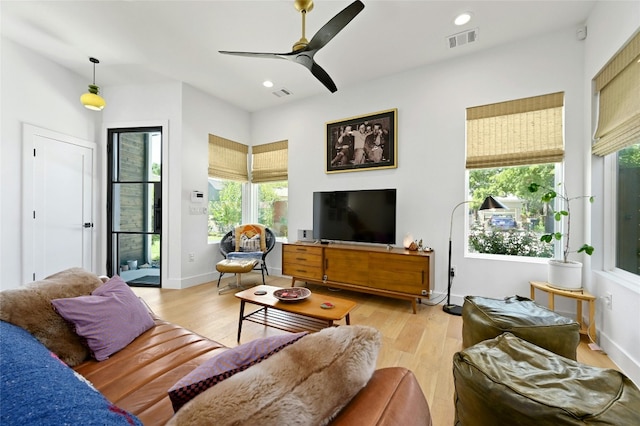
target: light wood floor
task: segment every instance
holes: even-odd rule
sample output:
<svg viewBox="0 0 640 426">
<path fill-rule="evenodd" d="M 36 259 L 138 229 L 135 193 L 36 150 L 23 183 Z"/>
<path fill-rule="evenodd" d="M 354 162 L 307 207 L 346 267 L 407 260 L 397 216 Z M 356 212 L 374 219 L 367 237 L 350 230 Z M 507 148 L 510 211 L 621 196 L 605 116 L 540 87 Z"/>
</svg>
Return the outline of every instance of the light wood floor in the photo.
<svg viewBox="0 0 640 426">
<path fill-rule="evenodd" d="M 370 325 L 381 331 L 384 337 L 377 364 L 378 368 L 392 366 L 405 366 L 414 372 L 430 405 L 434 426 L 454 424 L 452 361 L 453 354 L 462 349 L 462 318 L 444 313 L 441 305 L 431 306 L 419 303 L 417 315 L 412 314 L 410 302 L 346 291 L 331 291 L 325 287 L 308 284 L 313 293 L 327 294 L 356 301 L 358 305 L 351 314 L 351 323 Z M 133 288 L 134 292 L 142 298 L 159 317 L 182 326 L 231 347 L 236 346 L 239 306 L 239 301 L 234 297 L 235 289 L 218 294 L 216 281 L 180 290 L 149 288 Z M 578 361 L 594 366 L 617 368 L 604 353 L 590 350 L 584 339 L 578 349 Z M 246 321 L 243 325 L 242 343 L 258 338 L 285 332 Z M 290 282 L 288 278 L 269 276 L 266 284 L 288 288 Z M 243 274 L 242 283 L 246 286 L 261 284 L 260 274 Z M 221 287 L 234 282 L 234 277 L 223 279 Z"/>
</svg>

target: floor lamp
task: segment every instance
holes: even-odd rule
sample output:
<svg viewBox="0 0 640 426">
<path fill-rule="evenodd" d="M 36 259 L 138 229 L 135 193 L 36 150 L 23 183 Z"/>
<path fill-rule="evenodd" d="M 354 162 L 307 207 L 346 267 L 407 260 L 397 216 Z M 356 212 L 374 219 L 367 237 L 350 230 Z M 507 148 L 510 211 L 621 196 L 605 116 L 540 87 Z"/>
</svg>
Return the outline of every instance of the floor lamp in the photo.
<svg viewBox="0 0 640 426">
<path fill-rule="evenodd" d="M 448 255 L 448 267 L 447 271 L 448 279 L 447 300 L 445 305 L 443 307 L 443 311 L 452 315 L 462 316 L 462 308 L 461 306 L 450 303 L 450 297 L 452 282 L 451 266 L 452 246 L 452 240 L 453 218 L 455 212 L 458 207 L 464 204 L 472 202 L 472 200 L 464 201 L 456 205 L 452 211 L 451 216 Z M 508 208 L 491 196 L 488 196 L 484 201 L 478 210 L 503 209 Z"/>
</svg>

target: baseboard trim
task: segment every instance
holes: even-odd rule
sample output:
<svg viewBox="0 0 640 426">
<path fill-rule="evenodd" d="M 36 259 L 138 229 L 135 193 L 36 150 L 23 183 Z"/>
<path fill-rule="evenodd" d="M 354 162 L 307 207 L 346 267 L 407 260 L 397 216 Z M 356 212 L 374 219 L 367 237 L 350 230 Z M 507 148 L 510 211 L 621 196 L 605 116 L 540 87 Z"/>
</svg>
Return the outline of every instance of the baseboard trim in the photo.
<svg viewBox="0 0 640 426">
<path fill-rule="evenodd" d="M 609 358 L 640 388 L 640 364 L 634 360 L 626 351 L 608 337 L 605 333 L 599 332 L 599 345 L 606 353 Z"/>
<path fill-rule="evenodd" d="M 216 271 L 212 272 L 179 279 L 170 279 L 162 283 L 162 288 L 173 289 L 183 289 L 211 282 L 217 282 L 220 274 Z M 269 274 L 272 276 L 281 276 L 281 268 L 269 268 Z M 254 271 L 250 274 L 261 274 L 261 271 Z"/>
</svg>

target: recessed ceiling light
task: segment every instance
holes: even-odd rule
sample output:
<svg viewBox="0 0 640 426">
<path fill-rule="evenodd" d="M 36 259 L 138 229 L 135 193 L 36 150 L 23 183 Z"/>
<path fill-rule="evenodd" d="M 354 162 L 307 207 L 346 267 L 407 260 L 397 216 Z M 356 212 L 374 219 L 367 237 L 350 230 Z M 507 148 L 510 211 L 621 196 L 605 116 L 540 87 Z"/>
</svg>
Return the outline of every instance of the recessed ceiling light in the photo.
<svg viewBox="0 0 640 426">
<path fill-rule="evenodd" d="M 269 88 L 273 87 L 274 83 L 268 80 L 267 80 L 263 82 L 263 86 Z"/>
<path fill-rule="evenodd" d="M 454 21 L 455 25 L 461 26 L 467 23 L 471 20 L 471 14 L 470 12 L 466 12 L 457 16 Z"/>
</svg>

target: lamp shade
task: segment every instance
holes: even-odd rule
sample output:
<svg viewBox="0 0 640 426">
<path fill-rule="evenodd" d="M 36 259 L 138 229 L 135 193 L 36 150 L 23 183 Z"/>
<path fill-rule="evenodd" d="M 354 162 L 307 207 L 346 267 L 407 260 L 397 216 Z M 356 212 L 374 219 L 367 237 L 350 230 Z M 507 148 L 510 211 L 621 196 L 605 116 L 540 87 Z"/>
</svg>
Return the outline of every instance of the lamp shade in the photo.
<svg viewBox="0 0 640 426">
<path fill-rule="evenodd" d="M 99 90 L 98 86 L 94 85 L 89 85 L 88 92 L 83 94 L 80 99 L 82 104 L 87 108 L 93 110 L 99 111 L 103 109 L 106 105 L 105 100 L 98 94 Z"/>
<path fill-rule="evenodd" d="M 82 104 L 88 109 L 96 111 L 100 111 L 106 106 L 106 102 L 99 94 L 99 87 L 95 83 L 95 65 L 100 62 L 97 58 L 90 57 L 89 59 L 93 66 L 93 83 L 88 85 L 88 92 L 82 95 L 80 99 Z"/>
<path fill-rule="evenodd" d="M 484 201 L 480 207 L 479 210 L 501 209 L 507 209 L 507 207 L 501 203 L 491 196 L 487 196 Z"/>
</svg>

